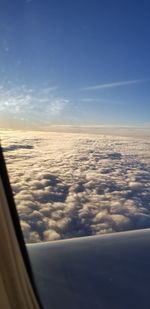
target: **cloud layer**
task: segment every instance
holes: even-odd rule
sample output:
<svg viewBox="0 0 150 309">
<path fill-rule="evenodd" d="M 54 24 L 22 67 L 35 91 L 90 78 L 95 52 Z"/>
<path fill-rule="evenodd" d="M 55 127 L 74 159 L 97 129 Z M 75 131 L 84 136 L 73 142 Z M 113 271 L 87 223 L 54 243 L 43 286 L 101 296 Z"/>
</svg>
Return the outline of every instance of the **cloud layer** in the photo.
<svg viewBox="0 0 150 309">
<path fill-rule="evenodd" d="M 25 239 L 27 243 L 62 239 L 81 236 L 92 235 L 150 227 L 150 142 L 146 139 L 139 139 L 131 137 L 126 137 L 92 134 L 52 133 L 3 131 L 1 134 L 11 182 Z"/>
</svg>

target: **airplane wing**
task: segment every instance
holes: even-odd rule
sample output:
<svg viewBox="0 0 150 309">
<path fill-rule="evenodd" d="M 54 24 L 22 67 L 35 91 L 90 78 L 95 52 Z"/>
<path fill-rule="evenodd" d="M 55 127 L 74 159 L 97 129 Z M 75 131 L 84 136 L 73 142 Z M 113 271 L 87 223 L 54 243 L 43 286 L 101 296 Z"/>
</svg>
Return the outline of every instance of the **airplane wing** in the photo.
<svg viewBox="0 0 150 309">
<path fill-rule="evenodd" d="M 45 309 L 51 308 L 58 309 L 60 308 L 71 309 L 133 309 L 150 308 L 150 297 L 149 293 L 150 289 L 150 229 L 112 234 L 101 236 L 86 237 L 77 239 L 65 240 L 39 244 L 33 244 L 27 246 L 41 300 Z"/>
</svg>

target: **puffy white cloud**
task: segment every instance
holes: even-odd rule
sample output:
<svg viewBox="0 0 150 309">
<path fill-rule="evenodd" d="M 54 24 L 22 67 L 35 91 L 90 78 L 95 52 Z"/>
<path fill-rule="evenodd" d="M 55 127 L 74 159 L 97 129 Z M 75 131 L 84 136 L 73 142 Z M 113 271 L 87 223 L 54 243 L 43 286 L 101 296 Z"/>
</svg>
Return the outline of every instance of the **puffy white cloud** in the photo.
<svg viewBox="0 0 150 309">
<path fill-rule="evenodd" d="M 44 239 L 45 241 L 58 240 L 60 239 L 60 235 L 55 231 L 51 229 L 47 230 L 44 232 Z"/>
<path fill-rule="evenodd" d="M 88 235 L 92 235 L 122 231 L 132 229 L 150 227 L 150 143 L 147 139 L 134 137 L 124 137 L 96 134 L 54 133 L 10 131 L 1 131 L 2 140 L 9 173 L 24 236 L 27 242 L 34 242 L 54 240 Z"/>
</svg>

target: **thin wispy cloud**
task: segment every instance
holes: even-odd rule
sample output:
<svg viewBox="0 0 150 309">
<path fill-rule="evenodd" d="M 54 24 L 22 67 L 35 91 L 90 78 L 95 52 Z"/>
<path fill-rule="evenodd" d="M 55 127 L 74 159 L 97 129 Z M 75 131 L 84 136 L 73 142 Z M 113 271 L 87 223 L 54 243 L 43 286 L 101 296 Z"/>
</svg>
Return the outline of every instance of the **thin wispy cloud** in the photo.
<svg viewBox="0 0 150 309">
<path fill-rule="evenodd" d="M 135 80 L 121 81 L 109 83 L 102 84 L 86 87 L 85 87 L 80 90 L 97 90 L 110 88 L 114 88 L 118 87 L 131 85 L 134 84 L 142 83 L 146 81 L 147 80 L 141 79 L 137 79 Z"/>
<path fill-rule="evenodd" d="M 1 111 L 0 119 L 5 117 L 3 115 L 9 115 L 13 117 L 17 117 L 21 119 L 20 117 L 31 118 L 31 117 L 38 121 L 39 117 L 44 120 L 52 118 L 56 116 L 60 116 L 67 108 L 70 102 L 67 98 L 57 95 L 55 91 L 57 88 L 52 87 L 41 89 L 36 89 L 28 88 L 23 85 L 19 88 L 6 88 L 2 86 L 0 88 L 0 113 Z"/>
<path fill-rule="evenodd" d="M 51 101 L 48 107 L 47 111 L 49 111 L 51 115 L 60 115 L 64 110 L 69 103 L 69 100 L 62 98 L 57 98 L 53 99 L 52 103 Z"/>
<path fill-rule="evenodd" d="M 58 86 L 54 86 L 52 87 L 47 87 L 42 90 L 43 93 L 45 94 L 49 94 L 56 91 L 56 89 L 57 91 L 59 87 Z"/>
</svg>

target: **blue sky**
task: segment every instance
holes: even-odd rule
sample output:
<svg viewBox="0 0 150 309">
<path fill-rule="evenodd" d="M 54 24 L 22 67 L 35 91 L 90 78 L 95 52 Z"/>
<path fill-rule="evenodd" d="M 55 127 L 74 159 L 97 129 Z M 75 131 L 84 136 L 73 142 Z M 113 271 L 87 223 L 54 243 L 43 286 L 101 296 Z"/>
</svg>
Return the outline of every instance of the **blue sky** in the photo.
<svg viewBox="0 0 150 309">
<path fill-rule="evenodd" d="M 23 127 L 42 126 L 47 126 L 51 124 L 83 124 L 104 125 L 150 123 L 150 37 L 149 33 L 150 25 L 150 2 L 145 0 L 141 1 L 121 0 L 95 0 L 91 1 L 79 0 L 74 1 L 60 0 L 1 0 L 0 5 L 0 120 L 2 125 Z"/>
</svg>

